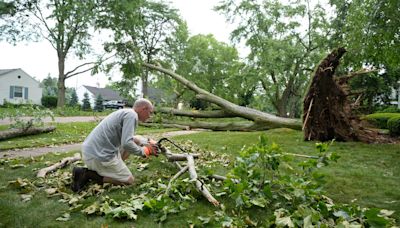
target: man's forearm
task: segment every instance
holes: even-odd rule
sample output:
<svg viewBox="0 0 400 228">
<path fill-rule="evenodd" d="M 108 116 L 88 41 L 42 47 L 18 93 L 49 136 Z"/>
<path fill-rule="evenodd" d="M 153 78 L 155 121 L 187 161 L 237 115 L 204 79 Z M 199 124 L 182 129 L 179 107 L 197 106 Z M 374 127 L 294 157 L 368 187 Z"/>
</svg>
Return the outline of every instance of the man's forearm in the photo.
<svg viewBox="0 0 400 228">
<path fill-rule="evenodd" d="M 130 154 L 130 153 L 125 150 L 124 149 L 121 153 L 121 157 L 124 162 L 126 159 L 128 159 L 128 158 Z"/>
</svg>

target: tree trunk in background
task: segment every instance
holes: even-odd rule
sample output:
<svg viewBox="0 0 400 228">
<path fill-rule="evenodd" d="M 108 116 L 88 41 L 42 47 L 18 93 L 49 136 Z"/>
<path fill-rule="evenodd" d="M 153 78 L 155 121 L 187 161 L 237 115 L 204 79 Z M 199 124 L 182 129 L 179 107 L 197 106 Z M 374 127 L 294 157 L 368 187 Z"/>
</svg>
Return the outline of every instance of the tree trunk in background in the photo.
<svg viewBox="0 0 400 228">
<path fill-rule="evenodd" d="M 64 107 L 65 103 L 65 63 L 65 57 L 63 57 L 63 54 L 59 54 L 58 61 L 58 68 L 59 72 L 58 83 L 58 92 L 57 107 Z"/>
<path fill-rule="evenodd" d="M 359 118 L 353 114 L 351 106 L 347 98 L 349 93 L 343 89 L 345 85 L 339 85 L 336 81 L 334 75 L 335 70 L 339 64 L 339 61 L 346 51 L 344 48 L 338 48 L 328 55 L 320 64 L 316 70 L 307 94 L 304 99 L 303 114 L 303 120 L 304 140 L 311 140 L 326 141 L 330 140 L 347 141 L 378 142 L 385 142 L 389 140 L 374 131 L 364 128 Z"/>
</svg>

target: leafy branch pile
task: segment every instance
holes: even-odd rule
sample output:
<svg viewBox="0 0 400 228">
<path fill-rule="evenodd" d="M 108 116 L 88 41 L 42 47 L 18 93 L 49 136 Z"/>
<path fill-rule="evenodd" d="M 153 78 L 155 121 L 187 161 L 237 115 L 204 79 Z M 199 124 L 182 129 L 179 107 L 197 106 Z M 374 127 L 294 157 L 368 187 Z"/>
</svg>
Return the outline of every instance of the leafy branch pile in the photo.
<svg viewBox="0 0 400 228">
<path fill-rule="evenodd" d="M 200 216 L 194 216 L 188 223 L 194 226 L 202 226 L 206 225 L 222 227 L 268 227 L 272 226 L 283 227 L 366 227 L 377 226 L 381 227 L 395 225 L 394 219 L 390 218 L 393 211 L 363 208 L 356 205 L 335 204 L 331 199 L 324 195 L 322 188 L 324 181 L 323 176 L 315 171 L 338 159 L 338 156 L 327 151 L 328 144 L 316 144 L 319 156 L 315 159 L 307 159 L 295 157 L 291 154 L 284 153 L 276 143 L 268 144 L 266 138 L 262 136 L 258 144 L 242 150 L 227 174 L 227 179 L 223 181 L 212 179 L 209 175 L 214 166 L 220 164 L 229 164 L 226 157 L 209 152 L 200 153 L 201 157 L 196 164 L 201 164 L 200 179 L 222 203 L 219 208 L 210 207 L 208 211 Z M 135 220 L 140 216 L 150 216 L 160 223 L 165 222 L 170 214 L 186 213 L 194 208 L 195 202 L 205 201 L 195 187 L 192 181 L 186 177 L 170 182 L 171 175 L 154 170 L 150 176 L 144 175 L 137 175 L 139 179 L 135 187 L 122 187 L 107 185 L 92 185 L 80 194 L 71 194 L 69 187 L 71 173 L 64 170 L 59 170 L 49 175 L 46 179 L 19 179 L 9 183 L 21 190 L 24 195 L 23 200 L 28 201 L 39 191 L 43 191 L 50 197 L 59 197 L 61 202 L 69 204 L 69 210 L 61 214 L 57 220 L 64 221 L 71 219 L 71 213 L 78 212 L 93 215 L 111 217 L 116 219 Z M 145 170 L 148 164 L 134 157 L 133 162 L 136 166 L 138 172 Z M 200 152 L 192 144 L 186 143 L 184 148 Z M 165 166 L 170 167 L 170 163 L 162 160 Z M 7 161 L 0 164 L 6 165 L 11 162 Z M 217 164 L 213 163 L 213 159 L 218 160 Z M 172 186 L 166 191 L 169 184 Z"/>
</svg>

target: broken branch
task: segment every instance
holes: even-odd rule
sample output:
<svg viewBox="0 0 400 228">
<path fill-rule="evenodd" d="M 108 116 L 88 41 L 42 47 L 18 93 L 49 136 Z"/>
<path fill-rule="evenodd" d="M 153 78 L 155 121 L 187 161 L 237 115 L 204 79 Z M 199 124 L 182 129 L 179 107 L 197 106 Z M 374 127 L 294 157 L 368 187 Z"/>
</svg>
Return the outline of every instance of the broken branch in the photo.
<svg viewBox="0 0 400 228">
<path fill-rule="evenodd" d="M 39 178 L 43 178 L 45 177 L 47 173 L 52 172 L 56 170 L 64 167 L 71 163 L 75 162 L 76 161 L 81 160 L 81 157 L 79 153 L 77 153 L 72 157 L 67 157 L 63 159 L 59 162 L 52 165 L 39 170 L 37 174 L 38 179 Z"/>
</svg>

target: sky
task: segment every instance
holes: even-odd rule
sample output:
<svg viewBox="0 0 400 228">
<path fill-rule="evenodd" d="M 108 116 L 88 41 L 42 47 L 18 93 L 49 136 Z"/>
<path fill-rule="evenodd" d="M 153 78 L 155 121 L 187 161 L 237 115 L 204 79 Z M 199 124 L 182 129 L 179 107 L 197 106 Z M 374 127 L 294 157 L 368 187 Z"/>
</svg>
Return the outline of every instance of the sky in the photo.
<svg viewBox="0 0 400 228">
<path fill-rule="evenodd" d="M 0 69 L 7 69 L 20 68 L 37 80 L 41 81 L 49 75 L 52 77 L 58 77 L 57 57 L 55 49 L 45 40 L 41 42 L 21 42 L 14 46 L 4 41 L 0 41 Z M 225 18 L 212 10 L 213 6 L 219 1 L 213 0 L 171 0 L 172 6 L 178 9 L 182 17 L 188 24 L 190 35 L 203 34 L 213 34 L 216 39 L 223 42 L 229 43 L 229 36 L 232 26 L 225 22 Z M 103 87 L 109 83 L 108 76 L 102 73 L 92 76 L 89 72 L 84 74 L 75 76 L 66 80 L 66 86 L 76 88 L 82 85 L 97 86 Z M 71 56 L 66 65 L 67 68 L 65 73 L 86 61 L 79 61 Z M 114 73 L 111 80 L 116 81 L 121 78 L 120 74 Z"/>
</svg>

